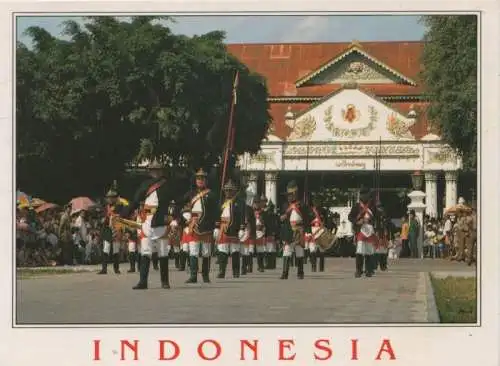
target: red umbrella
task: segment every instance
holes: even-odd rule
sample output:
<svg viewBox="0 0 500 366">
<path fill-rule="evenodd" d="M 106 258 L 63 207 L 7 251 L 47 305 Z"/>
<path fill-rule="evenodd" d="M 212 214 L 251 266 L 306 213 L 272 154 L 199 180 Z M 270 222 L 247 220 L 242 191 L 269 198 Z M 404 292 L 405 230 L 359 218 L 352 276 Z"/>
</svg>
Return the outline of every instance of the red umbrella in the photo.
<svg viewBox="0 0 500 366">
<path fill-rule="evenodd" d="M 58 206 L 57 204 L 51 203 L 45 203 L 35 209 L 36 213 L 40 213 L 50 209 L 57 208 Z"/>
<path fill-rule="evenodd" d="M 79 197 L 75 198 L 70 201 L 71 207 L 71 214 L 78 213 L 76 212 L 82 211 L 86 211 L 96 205 L 90 198 L 86 197 Z"/>
</svg>

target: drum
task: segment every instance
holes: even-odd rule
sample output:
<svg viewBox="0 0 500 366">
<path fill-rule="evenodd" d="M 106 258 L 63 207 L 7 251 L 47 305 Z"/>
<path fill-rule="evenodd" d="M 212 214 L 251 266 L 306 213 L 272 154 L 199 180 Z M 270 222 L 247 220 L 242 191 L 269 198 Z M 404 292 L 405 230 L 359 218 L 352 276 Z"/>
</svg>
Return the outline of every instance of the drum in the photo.
<svg viewBox="0 0 500 366">
<path fill-rule="evenodd" d="M 315 239 L 317 244 L 320 248 L 326 252 L 330 250 L 334 245 L 336 241 L 336 238 L 334 234 L 330 231 L 326 229 L 324 229 L 320 235 Z"/>
</svg>

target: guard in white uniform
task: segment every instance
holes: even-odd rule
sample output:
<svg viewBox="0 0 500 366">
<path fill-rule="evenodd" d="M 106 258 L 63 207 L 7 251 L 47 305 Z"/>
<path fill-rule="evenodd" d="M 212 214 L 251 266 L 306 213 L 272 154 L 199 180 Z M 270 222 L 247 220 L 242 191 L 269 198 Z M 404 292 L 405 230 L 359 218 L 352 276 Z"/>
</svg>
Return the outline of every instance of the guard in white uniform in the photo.
<svg viewBox="0 0 500 366">
<path fill-rule="evenodd" d="M 374 226 L 376 218 L 377 210 L 370 198 L 370 194 L 368 190 L 364 189 L 360 191 L 360 200 L 357 204 L 353 206 L 349 215 L 349 220 L 353 224 L 353 228 L 355 232 L 356 254 L 356 268 L 355 277 L 360 277 L 363 273 L 363 264 L 364 266 L 364 272 L 367 277 L 371 277 L 374 272 L 374 260 L 373 256 L 375 252 L 375 245 L 377 241 L 377 237 Z"/>
<path fill-rule="evenodd" d="M 136 193 L 133 201 L 128 208 L 127 217 L 144 201 L 144 206 L 140 214 L 142 219 L 142 225 L 141 229 L 142 237 L 140 244 L 141 255 L 140 274 L 140 278 L 139 283 L 132 289 L 147 289 L 148 285 L 149 269 L 153 252 L 157 251 L 159 259 L 161 285 L 165 290 L 170 288 L 169 281 L 168 264 L 170 248 L 168 237 L 169 232 L 168 211 L 168 207 L 170 200 L 170 193 L 167 187 L 167 180 L 163 175 L 163 168 L 157 161 L 153 161 L 148 168 L 152 179 L 145 182 L 140 186 Z"/>
<path fill-rule="evenodd" d="M 191 229 L 193 240 L 189 245 L 189 256 L 190 276 L 186 283 L 197 283 L 198 265 L 198 258 L 202 257 L 202 274 L 203 282 L 209 283 L 210 259 L 212 252 L 213 234 L 219 210 L 217 197 L 208 186 L 207 178 L 207 174 L 203 169 L 199 169 L 195 175 L 196 181 L 196 190 L 190 194 L 189 206 L 191 210 Z"/>
<path fill-rule="evenodd" d="M 265 272 L 264 261 L 266 250 L 266 237 L 265 214 L 260 199 L 254 199 L 254 213 L 256 230 L 255 245 L 255 249 L 257 256 L 257 264 L 259 272 Z"/>
<path fill-rule="evenodd" d="M 304 279 L 304 258 L 305 236 L 308 231 L 308 213 L 305 207 L 298 199 L 298 187 L 295 181 L 290 181 L 287 186 L 288 205 L 285 211 L 280 218 L 282 222 L 281 238 L 284 244 L 283 255 L 283 272 L 280 279 L 288 279 L 289 270 L 292 254 L 295 253 L 298 269 L 297 274 L 299 279 Z"/>
<path fill-rule="evenodd" d="M 119 267 L 120 263 L 119 256 L 123 238 L 123 229 L 119 227 L 114 227 L 113 221 L 113 217 L 119 215 L 123 212 L 124 208 L 118 200 L 118 194 L 115 182 L 112 188 L 107 193 L 106 198 L 108 202 L 106 206 L 101 235 L 103 241 L 102 258 L 102 268 L 100 272 L 97 273 L 100 275 L 107 274 L 107 266 L 110 256 L 113 260 L 113 269 L 116 274 L 120 273 Z"/>
<path fill-rule="evenodd" d="M 225 199 L 221 208 L 220 227 L 217 231 L 216 243 L 217 243 L 219 266 L 219 271 L 218 278 L 222 279 L 225 278 L 229 256 L 231 256 L 233 277 L 237 279 L 240 275 L 240 249 L 241 245 L 238 236 L 238 232 L 241 225 L 245 203 L 237 195 L 239 188 L 231 179 L 224 186 Z"/>
</svg>

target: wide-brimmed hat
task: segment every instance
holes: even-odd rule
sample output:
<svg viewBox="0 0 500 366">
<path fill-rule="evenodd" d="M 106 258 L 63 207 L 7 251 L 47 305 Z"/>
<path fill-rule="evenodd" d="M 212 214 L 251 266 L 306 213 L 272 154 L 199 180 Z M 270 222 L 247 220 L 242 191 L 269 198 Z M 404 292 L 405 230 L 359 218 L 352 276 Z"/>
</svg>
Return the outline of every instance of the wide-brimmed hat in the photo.
<svg viewBox="0 0 500 366">
<path fill-rule="evenodd" d="M 196 178 L 201 177 L 206 178 L 208 175 L 206 171 L 202 168 L 201 168 L 196 171 L 195 176 Z"/>
<path fill-rule="evenodd" d="M 298 190 L 298 186 L 296 182 L 297 181 L 292 180 L 287 184 L 286 191 L 287 194 L 292 194 L 297 192 Z"/>
</svg>

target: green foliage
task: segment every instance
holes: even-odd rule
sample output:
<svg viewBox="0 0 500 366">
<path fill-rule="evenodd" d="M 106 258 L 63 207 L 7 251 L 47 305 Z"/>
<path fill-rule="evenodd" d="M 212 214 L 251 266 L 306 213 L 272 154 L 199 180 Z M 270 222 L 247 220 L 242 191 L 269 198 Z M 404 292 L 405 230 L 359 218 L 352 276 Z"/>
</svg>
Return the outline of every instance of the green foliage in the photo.
<svg viewBox="0 0 500 366">
<path fill-rule="evenodd" d="M 424 16 L 422 20 L 428 29 L 424 38 L 425 44 L 422 61 L 424 68 L 422 76 L 428 94 L 432 102 L 428 112 L 429 117 L 440 131 L 443 139 L 460 153 L 463 158 L 465 170 L 475 170 L 477 159 L 477 46 L 477 19 L 476 15 L 439 16 Z"/>
<path fill-rule="evenodd" d="M 175 167 L 180 166 L 191 171 L 200 166 L 207 167 L 220 160 L 225 143 L 234 76 L 237 69 L 241 73 L 234 121 L 236 126 L 235 153 L 257 152 L 270 122 L 267 88 L 263 77 L 254 74 L 227 52 L 224 43 L 224 33 L 219 31 L 191 38 L 172 34 L 167 25 L 158 23 L 159 17 L 133 17 L 130 22 L 120 21 L 113 17 L 87 17 L 83 26 L 70 20 L 64 24 L 64 33 L 70 40 L 57 40 L 42 28 L 33 27 L 27 30 L 35 46 L 30 50 L 22 44 L 17 45 L 17 184 L 24 190 L 47 199 L 67 199 L 76 195 L 102 195 L 112 181 L 120 177 L 128 163 L 133 161 L 156 158 Z"/>
<path fill-rule="evenodd" d="M 440 279 L 432 278 L 432 283 L 434 290 L 435 298 L 441 321 L 441 323 L 477 323 L 477 293 L 476 278 L 459 278 L 449 277 L 444 279 Z"/>
</svg>

